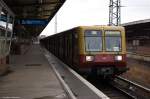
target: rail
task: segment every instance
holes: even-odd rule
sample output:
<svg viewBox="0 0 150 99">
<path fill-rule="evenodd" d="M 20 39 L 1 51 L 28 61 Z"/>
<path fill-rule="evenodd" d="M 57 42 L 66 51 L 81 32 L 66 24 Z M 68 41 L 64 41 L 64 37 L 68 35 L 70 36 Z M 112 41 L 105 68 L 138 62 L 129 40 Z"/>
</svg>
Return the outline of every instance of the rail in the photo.
<svg viewBox="0 0 150 99">
<path fill-rule="evenodd" d="M 90 82 L 105 94 L 109 97 L 111 98 L 109 99 L 135 99 L 131 97 L 132 96 L 125 93 L 125 92 L 121 90 L 114 86 L 114 84 L 110 83 L 113 81 L 111 80 L 104 79 L 98 78 L 94 78 L 93 80 L 92 76 L 90 79 L 89 77 Z"/>
<path fill-rule="evenodd" d="M 140 85 L 134 82 L 128 80 L 119 76 L 115 78 L 113 83 L 112 84 L 116 87 L 118 88 L 125 93 L 131 96 L 133 97 L 131 98 L 138 99 L 149 99 L 150 97 L 150 89 Z"/>
</svg>

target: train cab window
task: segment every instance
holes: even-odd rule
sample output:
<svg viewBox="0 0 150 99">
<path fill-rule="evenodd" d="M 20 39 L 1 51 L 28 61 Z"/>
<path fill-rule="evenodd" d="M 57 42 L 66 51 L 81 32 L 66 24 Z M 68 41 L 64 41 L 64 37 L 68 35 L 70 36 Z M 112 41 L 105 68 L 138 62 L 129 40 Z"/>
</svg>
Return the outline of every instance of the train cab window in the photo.
<svg viewBox="0 0 150 99">
<path fill-rule="evenodd" d="M 116 52 L 121 51 L 121 32 L 119 31 L 105 31 L 105 43 L 106 51 L 115 51 Z"/>
<path fill-rule="evenodd" d="M 86 30 L 85 33 L 85 47 L 86 51 L 102 51 L 102 31 L 96 30 Z"/>
</svg>

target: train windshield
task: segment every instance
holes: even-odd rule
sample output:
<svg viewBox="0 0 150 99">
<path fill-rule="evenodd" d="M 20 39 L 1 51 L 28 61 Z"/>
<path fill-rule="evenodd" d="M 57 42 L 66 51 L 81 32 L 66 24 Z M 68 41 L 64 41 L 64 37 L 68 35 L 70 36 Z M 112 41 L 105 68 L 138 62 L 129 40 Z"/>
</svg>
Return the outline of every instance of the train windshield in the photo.
<svg viewBox="0 0 150 99">
<path fill-rule="evenodd" d="M 102 31 L 96 30 L 86 30 L 85 33 L 85 40 L 86 44 L 85 42 L 86 46 L 85 44 L 86 49 L 85 47 L 86 51 L 102 51 Z"/>
<path fill-rule="evenodd" d="M 105 42 L 106 46 L 105 44 L 106 50 L 107 51 L 113 51 L 118 52 L 116 51 L 121 51 L 121 35 L 120 31 L 105 31 Z"/>
</svg>

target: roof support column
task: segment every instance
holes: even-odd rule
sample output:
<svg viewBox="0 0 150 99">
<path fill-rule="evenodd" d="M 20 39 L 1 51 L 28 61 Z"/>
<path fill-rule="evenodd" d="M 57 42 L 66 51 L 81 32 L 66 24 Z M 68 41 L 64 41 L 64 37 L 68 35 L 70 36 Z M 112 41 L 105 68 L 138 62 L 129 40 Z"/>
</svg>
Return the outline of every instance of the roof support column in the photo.
<svg viewBox="0 0 150 99">
<path fill-rule="evenodd" d="M 0 19 L 1 17 L 2 7 L 0 5 Z"/>
<path fill-rule="evenodd" d="M 7 51 L 7 44 L 8 46 L 7 41 L 11 38 L 8 38 L 8 28 L 9 30 L 8 25 L 10 16 L 7 12 L 7 15 L 6 25 L 5 38 L 5 47 L 6 49 L 4 50 L 8 52 L 5 54 L 9 53 L 9 48 Z"/>
<path fill-rule="evenodd" d="M 15 19 L 16 18 L 12 17 L 12 28 L 10 40 L 11 40 L 10 42 L 9 49 L 9 53 L 10 51 L 10 50 L 12 42 L 11 43 L 12 40 L 13 35 L 14 23 Z"/>
<path fill-rule="evenodd" d="M 57 23 L 58 25 L 57 20 L 57 13 L 55 16 L 55 33 L 57 33 Z"/>
</svg>

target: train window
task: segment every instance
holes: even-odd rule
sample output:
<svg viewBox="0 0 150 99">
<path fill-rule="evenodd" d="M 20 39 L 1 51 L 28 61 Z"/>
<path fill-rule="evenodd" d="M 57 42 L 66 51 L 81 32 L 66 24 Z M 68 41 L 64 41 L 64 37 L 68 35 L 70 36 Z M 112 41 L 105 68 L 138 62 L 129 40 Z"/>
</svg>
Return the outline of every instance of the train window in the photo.
<svg viewBox="0 0 150 99">
<path fill-rule="evenodd" d="M 94 30 L 86 30 L 85 33 L 85 45 L 86 51 L 102 51 L 102 31 Z"/>
<path fill-rule="evenodd" d="M 121 35 L 120 31 L 105 31 L 105 36 L 121 36 Z"/>
<path fill-rule="evenodd" d="M 121 51 L 121 35 L 120 31 L 105 31 L 105 42 L 106 46 L 105 44 L 106 50 L 107 51 L 117 51 L 115 52 L 120 51 Z"/>
<path fill-rule="evenodd" d="M 102 36 L 102 31 L 94 30 L 86 30 L 85 33 L 86 38 L 87 36 L 90 37 L 88 36 L 93 37 Z"/>
</svg>

